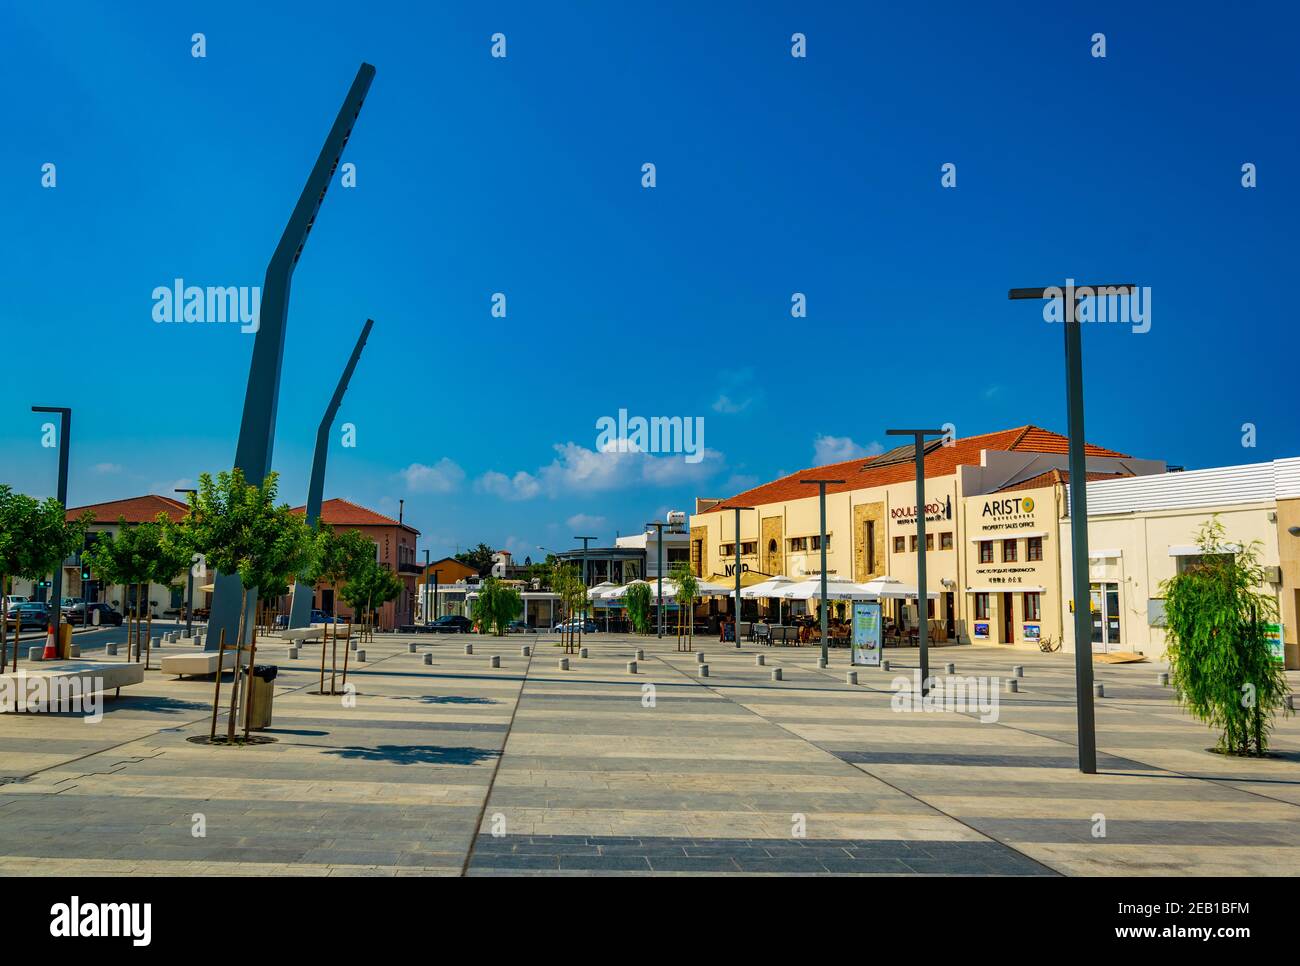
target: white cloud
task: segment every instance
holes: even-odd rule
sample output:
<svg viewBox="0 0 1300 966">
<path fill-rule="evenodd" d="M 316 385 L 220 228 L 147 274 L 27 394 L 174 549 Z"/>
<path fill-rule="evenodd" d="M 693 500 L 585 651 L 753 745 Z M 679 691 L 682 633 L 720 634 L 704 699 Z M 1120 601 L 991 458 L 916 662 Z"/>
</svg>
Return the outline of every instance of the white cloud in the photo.
<svg viewBox="0 0 1300 966">
<path fill-rule="evenodd" d="M 879 443 L 873 441 L 865 446 L 859 444 L 849 437 L 839 437 L 821 434 L 814 439 L 814 463 L 818 465 L 840 462 L 876 455 L 884 451 Z"/>
<path fill-rule="evenodd" d="M 400 473 L 411 492 L 448 493 L 458 488 L 465 478 L 465 473 L 457 463 L 445 457 L 432 466 L 414 462 Z"/>
<path fill-rule="evenodd" d="M 518 471 L 511 477 L 497 471 L 489 471 L 475 481 L 475 489 L 508 500 L 525 500 L 533 498 L 540 492 L 541 486 L 535 477 L 524 471 Z"/>
<path fill-rule="evenodd" d="M 577 530 L 599 530 L 605 528 L 607 521 L 604 516 L 592 515 L 579 513 L 570 517 L 566 520 L 566 524 L 572 529 Z"/>
<path fill-rule="evenodd" d="M 123 467 L 119 464 L 108 462 L 96 463 L 92 468 L 92 472 L 98 475 L 103 475 L 116 474 L 122 472 Z"/>
<path fill-rule="evenodd" d="M 475 489 L 509 500 L 527 500 L 543 494 L 552 497 L 567 494 L 588 494 L 613 490 L 639 484 L 666 486 L 701 480 L 717 472 L 724 464 L 723 456 L 715 450 L 704 449 L 700 462 L 688 463 L 681 454 L 656 455 L 629 449 L 621 453 L 616 439 L 601 450 L 588 449 L 572 441 L 554 445 L 558 457 L 533 473 L 520 470 L 512 476 L 496 471 L 485 472 L 475 483 Z"/>
<path fill-rule="evenodd" d="M 724 392 L 719 395 L 712 405 L 712 409 L 716 412 L 727 414 L 732 414 L 741 412 L 748 408 L 753 402 L 752 398 L 736 399 Z"/>
<path fill-rule="evenodd" d="M 761 391 L 756 386 L 753 368 L 746 367 L 728 371 L 721 375 L 721 389 L 711 408 L 716 412 L 726 414 L 735 414 L 745 410 L 761 398 Z"/>
</svg>

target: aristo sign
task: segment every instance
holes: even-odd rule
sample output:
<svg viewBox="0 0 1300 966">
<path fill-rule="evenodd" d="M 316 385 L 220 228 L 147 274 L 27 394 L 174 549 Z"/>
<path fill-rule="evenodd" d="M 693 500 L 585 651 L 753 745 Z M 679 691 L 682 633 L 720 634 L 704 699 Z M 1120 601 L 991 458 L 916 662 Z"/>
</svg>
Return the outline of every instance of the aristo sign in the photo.
<svg viewBox="0 0 1300 966">
<path fill-rule="evenodd" d="M 1035 507 L 1035 502 L 1032 497 L 990 500 L 985 501 L 981 516 L 986 517 L 992 516 L 996 517 L 1011 516 L 1032 513 Z"/>
</svg>

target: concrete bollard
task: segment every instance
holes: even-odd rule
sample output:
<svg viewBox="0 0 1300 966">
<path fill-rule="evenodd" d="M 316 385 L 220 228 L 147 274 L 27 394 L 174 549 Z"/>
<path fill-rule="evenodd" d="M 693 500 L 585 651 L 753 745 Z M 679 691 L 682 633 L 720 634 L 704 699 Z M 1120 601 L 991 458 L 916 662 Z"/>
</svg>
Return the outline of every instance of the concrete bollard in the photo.
<svg viewBox="0 0 1300 966">
<path fill-rule="evenodd" d="M 490 668 L 500 668 L 500 657 L 496 655 L 492 655 L 490 659 Z"/>
<path fill-rule="evenodd" d="M 775 681 L 779 681 L 783 680 L 782 669 L 778 667 L 771 670 L 771 680 Z"/>
<path fill-rule="evenodd" d="M 891 671 L 891 662 L 888 660 L 882 660 L 881 665 L 881 669 L 886 672 Z"/>
<path fill-rule="evenodd" d="M 857 671 L 850 671 L 846 672 L 846 683 L 850 685 L 858 685 L 858 676 Z"/>
<path fill-rule="evenodd" d="M 81 655 L 81 653 L 79 645 L 74 643 L 70 645 L 70 657 L 75 658 L 79 658 Z"/>
<path fill-rule="evenodd" d="M 118 652 L 118 643 L 108 643 L 106 646 L 106 654 L 109 656 L 116 656 Z"/>
<path fill-rule="evenodd" d="M 696 655 L 697 664 L 705 664 L 705 656 L 704 652 L 697 652 Z"/>
<path fill-rule="evenodd" d="M 1168 686 L 1169 682 L 1169 676 L 1168 672 L 1162 672 L 1157 674 L 1157 683 L 1161 686 Z"/>
<path fill-rule="evenodd" d="M 738 640 L 737 639 L 734 643 L 735 650 L 736 649 L 740 649 L 742 643 Z"/>
<path fill-rule="evenodd" d="M 356 654 L 356 659 L 358 663 L 365 663 L 367 659 L 365 650 L 359 649 Z"/>
<path fill-rule="evenodd" d="M 585 659 L 589 656 L 588 648 L 582 647 L 579 651 L 579 657 Z"/>
<path fill-rule="evenodd" d="M 162 646 L 162 640 L 161 636 L 155 636 L 152 640 L 152 648 L 156 649 Z"/>
<path fill-rule="evenodd" d="M 824 669 L 828 668 L 828 663 L 826 659 L 819 657 L 817 663 L 818 669 Z"/>
<path fill-rule="evenodd" d="M 531 646 L 525 645 L 521 647 L 521 656 L 526 657 L 531 657 Z"/>
<path fill-rule="evenodd" d="M 645 654 L 644 649 L 636 649 L 635 654 L 635 661 L 643 661 L 645 658 Z"/>
<path fill-rule="evenodd" d="M 1295 711 L 1300 710 L 1300 695 L 1299 695 L 1293 693 L 1288 696 L 1288 706 L 1290 710 Z"/>
<path fill-rule="evenodd" d="M 298 659 L 299 655 L 299 649 L 296 647 L 290 647 L 287 652 L 287 656 L 289 660 L 294 660 Z"/>
<path fill-rule="evenodd" d="M 1007 680 L 1006 684 L 1008 693 L 1019 693 L 1019 682 L 1015 677 Z"/>
<path fill-rule="evenodd" d="M 638 666 L 636 660 L 627 662 L 627 673 L 632 674 L 638 674 Z"/>
<path fill-rule="evenodd" d="M 1094 697 L 1104 697 L 1104 685 L 1099 682 L 1093 684 Z"/>
<path fill-rule="evenodd" d="M 184 638 L 189 639 L 193 637 L 193 632 L 188 629 L 180 633 Z"/>
<path fill-rule="evenodd" d="M 417 646 L 415 642 L 408 642 L 408 653 L 416 653 L 417 649 Z"/>
<path fill-rule="evenodd" d="M 433 665 L 433 654 L 430 652 L 423 655 L 423 664 L 429 666 Z"/>
<path fill-rule="evenodd" d="M 700 663 L 698 667 L 700 677 L 709 677 L 709 664 Z"/>
<path fill-rule="evenodd" d="M 473 655 L 473 643 L 468 643 L 464 645 L 464 653 L 467 655 Z"/>
<path fill-rule="evenodd" d="M 359 642 L 354 639 L 349 641 L 351 650 L 355 652 L 358 650 L 358 646 Z"/>
<path fill-rule="evenodd" d="M 761 653 L 755 655 L 755 665 L 761 667 L 765 665 L 765 655 Z"/>
<path fill-rule="evenodd" d="M 1016 665 L 1018 666 L 1013 666 L 1012 670 L 1015 677 L 1020 678 L 1024 678 L 1024 666 L 1020 665 Z"/>
<path fill-rule="evenodd" d="M 955 663 L 945 663 L 945 673 L 948 675 L 952 675 L 956 674 Z"/>
<path fill-rule="evenodd" d="M 559 658 L 558 666 L 559 670 L 565 671 L 569 670 L 569 660 L 567 657 Z"/>
<path fill-rule="evenodd" d="M 43 660 L 44 646 L 40 645 L 41 646 L 34 646 L 29 648 L 29 654 L 28 658 L 29 662 L 38 662 Z"/>
</svg>

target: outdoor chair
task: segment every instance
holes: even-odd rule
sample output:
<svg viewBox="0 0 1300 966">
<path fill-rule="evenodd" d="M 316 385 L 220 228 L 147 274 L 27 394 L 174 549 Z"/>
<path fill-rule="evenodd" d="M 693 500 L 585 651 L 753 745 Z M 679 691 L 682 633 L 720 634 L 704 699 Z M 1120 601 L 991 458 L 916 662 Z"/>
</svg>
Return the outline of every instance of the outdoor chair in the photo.
<svg viewBox="0 0 1300 966">
<path fill-rule="evenodd" d="M 760 643 L 771 645 L 772 641 L 772 629 L 769 625 L 758 623 L 752 625 L 751 640 Z"/>
</svg>

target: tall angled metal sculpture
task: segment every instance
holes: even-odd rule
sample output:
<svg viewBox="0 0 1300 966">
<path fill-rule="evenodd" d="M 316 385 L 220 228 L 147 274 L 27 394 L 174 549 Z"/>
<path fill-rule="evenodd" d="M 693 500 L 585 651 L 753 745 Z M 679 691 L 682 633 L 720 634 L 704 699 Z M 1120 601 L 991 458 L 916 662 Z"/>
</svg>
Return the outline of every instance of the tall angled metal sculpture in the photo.
<svg viewBox="0 0 1300 966">
<path fill-rule="evenodd" d="M 334 420 L 373 324 L 373 320 L 368 319 L 365 323 L 347 364 L 319 425 L 310 479 L 306 510 L 306 522 L 313 527 L 320 517 L 329 440 Z M 294 586 L 289 624 L 291 628 L 309 627 L 313 587 L 301 578 Z"/>
<path fill-rule="evenodd" d="M 249 484 L 260 484 L 270 470 L 292 275 L 375 74 L 375 67 L 364 63 L 360 67 L 268 265 L 263 286 L 259 326 L 256 334 L 234 466 L 241 469 Z M 240 608 L 246 594 L 256 595 L 256 587 L 245 591 L 237 575 L 217 574 L 214 583 L 214 596 L 205 648 L 216 649 L 223 629 L 228 641 L 235 641 L 238 634 Z M 252 620 L 245 630 L 245 640 L 251 638 Z"/>
</svg>

